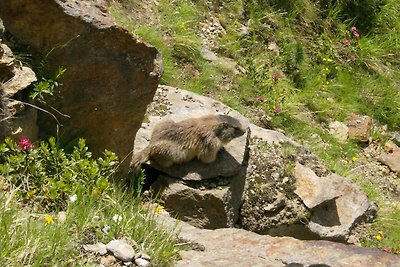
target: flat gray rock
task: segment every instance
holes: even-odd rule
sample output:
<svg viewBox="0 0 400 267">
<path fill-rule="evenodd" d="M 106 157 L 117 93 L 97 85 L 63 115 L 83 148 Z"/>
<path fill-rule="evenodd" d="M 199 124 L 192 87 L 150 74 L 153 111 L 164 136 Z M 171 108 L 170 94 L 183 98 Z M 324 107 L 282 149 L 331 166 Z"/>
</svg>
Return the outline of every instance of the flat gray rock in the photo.
<svg viewBox="0 0 400 267">
<path fill-rule="evenodd" d="M 342 194 L 332 187 L 329 181 L 327 181 L 325 177 L 320 178 L 309 168 L 305 167 L 297 162 L 294 170 L 294 174 L 296 181 L 296 190 L 294 191 L 302 200 L 307 207 L 311 209 L 329 200 L 333 200 Z"/>
<path fill-rule="evenodd" d="M 211 230 L 199 229 L 182 222 L 178 222 L 170 217 L 165 213 L 159 215 L 157 219 L 159 224 L 179 232 L 179 237 L 183 239 L 192 249 L 180 252 L 181 258 L 176 265 L 178 267 L 212 267 L 216 266 L 221 267 L 235 267 L 252 266 L 264 267 L 307 266 L 320 264 L 320 266 L 342 266 L 395 267 L 400 266 L 400 257 L 393 254 L 386 253 L 375 249 L 369 249 L 327 241 L 309 241 L 299 240 L 289 237 L 273 237 L 266 235 L 261 235 L 240 229 L 230 228 Z"/>
<path fill-rule="evenodd" d="M 299 146 L 299 144 L 289 138 L 282 133 L 278 131 L 271 130 L 260 127 L 253 124 L 250 124 L 251 136 L 252 137 L 258 138 L 266 142 L 270 145 L 278 145 L 283 143 L 287 143 L 291 144 L 295 146 Z"/>
</svg>

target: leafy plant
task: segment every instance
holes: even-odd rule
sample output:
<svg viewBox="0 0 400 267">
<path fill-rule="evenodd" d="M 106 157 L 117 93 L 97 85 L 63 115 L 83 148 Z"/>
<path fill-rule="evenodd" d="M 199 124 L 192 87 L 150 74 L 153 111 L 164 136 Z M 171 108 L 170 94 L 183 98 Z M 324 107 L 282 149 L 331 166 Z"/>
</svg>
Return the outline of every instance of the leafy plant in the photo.
<svg viewBox="0 0 400 267">
<path fill-rule="evenodd" d="M 18 189 L 18 193 L 24 201 L 31 203 L 40 204 L 44 209 L 61 208 L 65 206 L 68 197 L 79 191 L 90 192 L 94 197 L 98 197 L 109 190 L 110 186 L 110 179 L 114 173 L 118 160 L 115 154 L 106 150 L 101 158 L 93 159 L 85 143 L 84 139 L 79 139 L 77 146 L 75 146 L 71 154 L 65 153 L 63 149 L 57 147 L 56 139 L 52 137 L 46 142 L 42 141 L 35 147 L 27 138 L 22 138 L 18 144 L 14 142 L 11 138 L 7 138 L 4 143 L 0 145 L 0 175 L 3 175 L 8 183 L 14 186 Z"/>
<path fill-rule="evenodd" d="M 30 95 L 30 99 L 35 99 L 44 100 L 44 95 L 46 94 L 53 95 L 55 89 L 61 84 L 60 81 L 61 77 L 65 74 L 66 69 L 62 67 L 59 67 L 56 72 L 52 78 L 48 78 L 42 77 L 39 82 L 34 83 L 34 88 Z"/>
</svg>

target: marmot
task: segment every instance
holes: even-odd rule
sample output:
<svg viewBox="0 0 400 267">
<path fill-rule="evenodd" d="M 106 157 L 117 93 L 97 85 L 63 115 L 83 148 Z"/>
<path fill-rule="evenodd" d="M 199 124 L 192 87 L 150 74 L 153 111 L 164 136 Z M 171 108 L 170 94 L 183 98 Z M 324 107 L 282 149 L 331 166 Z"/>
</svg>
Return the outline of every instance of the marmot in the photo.
<svg viewBox="0 0 400 267">
<path fill-rule="evenodd" d="M 155 126 L 152 132 L 151 138 L 148 146 L 139 152 L 134 154 L 130 165 L 131 169 L 138 170 L 141 165 L 149 160 L 157 166 L 166 168 L 174 164 L 184 163 L 196 158 L 205 163 L 210 163 L 215 160 L 218 152 L 222 147 L 233 139 L 244 134 L 246 130 L 237 119 L 227 115 L 206 115 L 198 118 L 188 119 L 178 122 L 169 119 L 162 121 Z"/>
</svg>

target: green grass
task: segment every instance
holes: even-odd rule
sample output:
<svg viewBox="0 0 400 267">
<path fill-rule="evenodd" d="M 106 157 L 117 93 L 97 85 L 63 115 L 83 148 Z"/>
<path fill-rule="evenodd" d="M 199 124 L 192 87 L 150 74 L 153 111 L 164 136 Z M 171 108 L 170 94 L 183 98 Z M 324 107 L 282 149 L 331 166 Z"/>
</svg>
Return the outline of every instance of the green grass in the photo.
<svg viewBox="0 0 400 267">
<path fill-rule="evenodd" d="M 0 266 L 65 266 L 69 264 L 76 266 L 92 266 L 88 263 L 95 263 L 94 259 L 83 253 L 82 245 L 100 242 L 106 243 L 115 238 L 127 237 L 137 242 L 136 251 L 144 251 L 150 255 L 154 266 L 170 266 L 178 257 L 173 234 L 156 226 L 154 219 L 154 211 L 146 210 L 138 197 L 133 196 L 115 187 L 114 193 L 106 195 L 101 199 L 96 199 L 91 195 L 78 195 L 75 202 L 70 202 L 65 211 L 67 215 L 64 223 L 57 219 L 57 211 L 46 214 L 39 213 L 19 202 L 14 195 L 0 191 Z M 118 223 L 112 219 L 115 214 L 122 216 L 122 220 Z M 45 215 L 50 215 L 53 219 L 52 223 L 46 224 Z M 102 229 L 107 224 L 110 228 L 107 234 L 103 233 Z"/>
<path fill-rule="evenodd" d="M 366 247 L 375 248 L 379 249 L 384 250 L 389 248 L 392 253 L 400 254 L 400 246 L 399 242 L 400 238 L 400 226 L 398 223 L 400 219 L 400 209 L 393 207 L 388 207 L 387 205 L 380 207 L 377 218 L 372 227 L 370 231 L 370 237 L 365 239 L 361 240 L 362 245 Z"/>
</svg>

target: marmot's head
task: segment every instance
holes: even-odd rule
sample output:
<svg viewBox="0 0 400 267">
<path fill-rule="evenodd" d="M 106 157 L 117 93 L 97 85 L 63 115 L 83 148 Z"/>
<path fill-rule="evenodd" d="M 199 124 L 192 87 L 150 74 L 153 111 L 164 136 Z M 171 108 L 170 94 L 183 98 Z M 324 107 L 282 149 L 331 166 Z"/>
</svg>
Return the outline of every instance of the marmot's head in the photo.
<svg viewBox="0 0 400 267">
<path fill-rule="evenodd" d="M 218 125 L 215 130 L 215 134 L 223 143 L 227 143 L 231 141 L 231 140 L 244 134 L 246 131 L 240 122 L 236 119 L 230 116 L 226 115 L 218 115 L 218 119 L 219 121 Z"/>
</svg>

